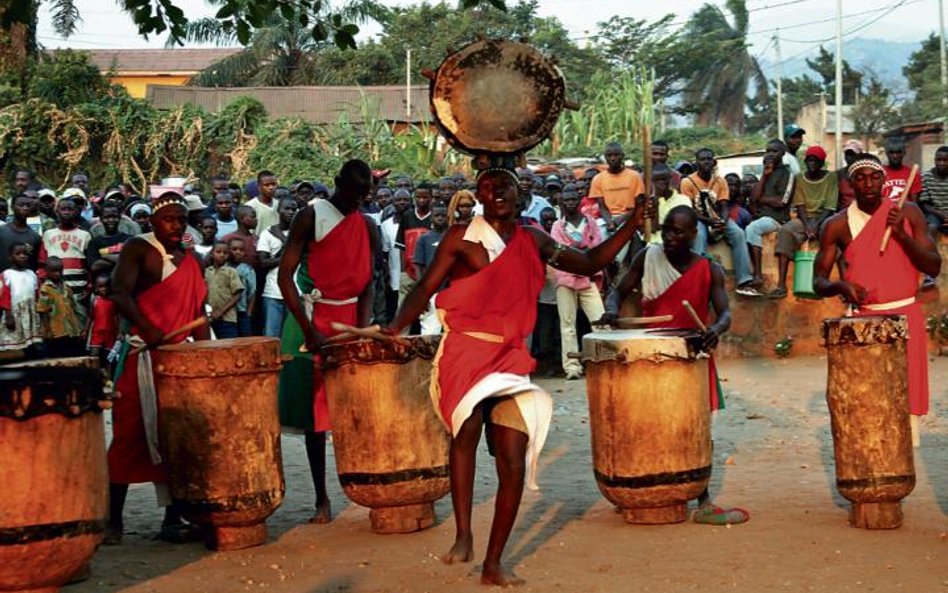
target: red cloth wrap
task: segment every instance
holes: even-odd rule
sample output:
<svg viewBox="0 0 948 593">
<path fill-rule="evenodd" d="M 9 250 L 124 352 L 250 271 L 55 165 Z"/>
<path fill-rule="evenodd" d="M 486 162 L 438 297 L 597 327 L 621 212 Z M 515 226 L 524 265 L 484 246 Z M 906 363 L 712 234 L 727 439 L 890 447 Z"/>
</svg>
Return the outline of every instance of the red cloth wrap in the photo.
<svg viewBox="0 0 948 593">
<path fill-rule="evenodd" d="M 708 325 L 711 283 L 711 265 L 709 260 L 701 257 L 700 261 L 687 270 L 657 298 L 650 300 L 642 300 L 641 306 L 643 316 L 657 316 L 672 315 L 673 319 L 669 322 L 653 324 L 649 327 L 657 328 L 690 329 L 698 330 L 697 326 L 681 302 L 687 300 L 692 306 L 704 324 Z M 713 356 L 709 360 L 709 380 L 710 406 L 712 411 L 722 408 L 715 362 Z"/>
<path fill-rule="evenodd" d="M 527 336 L 532 333 L 536 317 L 536 304 L 545 280 L 545 268 L 539 257 L 537 246 L 529 231 L 517 226 L 512 237 L 500 255 L 492 262 L 471 276 L 451 281 L 450 286 L 437 294 L 436 307 L 443 311 L 446 332 L 442 339 L 438 376 L 441 416 L 453 431 L 452 414 L 464 395 L 477 383 L 492 373 L 509 373 L 527 376 L 537 366 L 526 345 Z M 477 332 L 503 336 L 503 343 L 487 341 L 466 335 L 461 332 Z"/>
<path fill-rule="evenodd" d="M 888 211 L 897 205 L 889 200 L 883 200 L 864 228 L 845 250 L 844 255 L 846 263 L 845 280 L 863 287 L 869 293 L 865 304 L 888 303 L 916 297 L 921 275 L 903 249 L 895 240 L 890 239 L 885 253 L 879 251 L 887 226 Z M 927 333 L 925 320 L 920 304 L 914 303 L 900 308 L 878 311 L 862 308 L 855 312 L 853 316 L 906 315 L 909 335 L 907 345 L 909 403 L 911 415 L 926 415 L 929 408 L 929 393 L 927 359 Z M 911 235 L 911 226 L 906 221 L 905 229 Z"/>
<path fill-rule="evenodd" d="M 124 369 L 116 384 L 116 389 L 122 396 L 113 402 L 113 440 L 108 452 L 109 471 L 111 483 L 126 484 L 149 482 L 168 482 L 166 464 L 152 465 L 145 437 L 145 430 L 142 416 L 137 375 L 138 355 L 129 354 L 125 362 Z M 192 321 L 203 314 L 203 305 L 208 293 L 201 268 L 193 254 L 188 252 L 175 272 L 159 283 L 146 290 L 136 297 L 136 303 L 142 315 L 164 333 L 168 333 Z M 183 334 L 171 341 L 177 343 L 184 341 L 190 334 Z"/>
<path fill-rule="evenodd" d="M 322 292 L 322 298 L 339 301 L 357 297 L 364 291 L 372 275 L 369 237 L 365 219 L 361 213 L 357 211 L 347 215 L 320 240 L 311 242 L 307 251 L 307 270 L 315 288 Z M 339 333 L 331 328 L 330 323 L 337 322 L 355 326 L 358 322 L 358 303 L 335 305 L 317 302 L 313 307 L 313 325 L 320 334 L 329 337 Z M 331 429 L 326 391 L 321 373 L 321 356 L 314 354 L 314 375 L 313 379 L 314 401 L 314 430 L 319 433 Z"/>
</svg>

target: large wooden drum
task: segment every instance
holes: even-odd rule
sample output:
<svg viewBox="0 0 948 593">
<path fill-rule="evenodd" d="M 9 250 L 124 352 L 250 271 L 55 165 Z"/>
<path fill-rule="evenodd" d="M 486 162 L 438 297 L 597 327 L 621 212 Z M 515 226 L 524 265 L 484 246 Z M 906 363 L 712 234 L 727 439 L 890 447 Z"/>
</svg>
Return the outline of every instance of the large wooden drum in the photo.
<svg viewBox="0 0 948 593">
<path fill-rule="evenodd" d="M 159 434 L 162 450 L 169 467 L 171 493 L 189 521 L 208 527 L 207 547 L 218 550 L 241 549 L 265 543 L 267 535 L 265 520 L 282 502 L 285 489 L 282 467 L 277 391 L 281 360 L 279 339 L 253 337 L 188 343 L 160 347 L 153 355 L 153 366 L 159 405 Z"/>
<path fill-rule="evenodd" d="M 587 391 L 589 406 L 594 472 L 597 484 L 604 497 L 619 508 L 628 523 L 655 524 L 681 522 L 687 519 L 687 502 L 698 497 L 707 486 L 712 470 L 708 360 L 700 357 L 681 333 L 656 333 L 645 330 L 593 331 L 583 338 L 583 358 L 586 362 Z"/>
<path fill-rule="evenodd" d="M 103 399 L 103 377 L 95 358 L 70 358 L 24 363 L 0 367 L 0 513 L 0 591 L 54 592 L 91 559 L 106 531 L 108 482 L 104 427 L 100 404 Z"/>
<path fill-rule="evenodd" d="M 450 435 L 438 417 L 429 396 L 432 363 L 440 338 L 436 336 L 405 337 L 403 344 L 363 340 L 328 345 L 323 348 L 324 361 L 323 372 L 333 429 L 333 443 L 339 480 L 346 494 L 354 503 L 370 508 L 371 528 L 378 533 L 406 533 L 428 528 L 435 523 L 434 503 L 450 491 L 448 460 Z"/>
<path fill-rule="evenodd" d="M 822 330 L 828 356 L 827 400 L 831 421 L 835 455 L 837 488 L 842 496 L 851 502 L 850 525 L 871 529 L 888 529 L 900 527 L 902 520 L 901 500 L 914 490 L 915 479 L 909 410 L 907 378 L 907 324 L 904 316 L 876 316 L 824 320 Z"/>
</svg>

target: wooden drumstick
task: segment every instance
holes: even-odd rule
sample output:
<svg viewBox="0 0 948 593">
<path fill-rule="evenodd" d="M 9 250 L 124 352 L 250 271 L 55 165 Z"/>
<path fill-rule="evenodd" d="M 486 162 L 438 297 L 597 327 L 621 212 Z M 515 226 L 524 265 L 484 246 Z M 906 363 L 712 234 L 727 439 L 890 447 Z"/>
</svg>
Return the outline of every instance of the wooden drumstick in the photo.
<svg viewBox="0 0 948 593">
<path fill-rule="evenodd" d="M 638 317 L 627 317 L 617 318 L 615 322 L 616 326 L 621 328 L 625 327 L 643 325 L 648 325 L 656 323 L 666 323 L 671 321 L 674 317 L 671 315 L 660 315 L 662 316 Z"/>
<path fill-rule="evenodd" d="M 917 164 L 913 164 L 904 189 L 897 203 L 897 209 L 901 209 L 904 203 L 910 194 L 910 191 L 916 177 L 919 169 Z M 884 253 L 886 249 L 892 233 L 892 228 L 890 225 L 886 230 L 880 246 L 880 253 Z"/>
<path fill-rule="evenodd" d="M 701 332 L 707 332 L 707 327 L 698 315 L 688 300 L 683 300 L 682 305 L 686 310 L 692 318 Z"/>
<path fill-rule="evenodd" d="M 161 343 L 165 343 L 177 337 L 182 334 L 192 331 L 199 328 L 208 323 L 209 320 L 207 316 L 202 316 L 166 334 L 162 338 Z M 139 354 L 148 349 L 148 345 L 143 345 L 135 348 L 130 351 L 130 355 Z"/>
<path fill-rule="evenodd" d="M 380 326 L 376 325 L 364 328 L 360 328 L 337 322 L 331 322 L 330 326 L 333 330 L 350 334 L 356 336 L 390 342 L 399 340 L 395 337 L 380 332 Z"/>
</svg>

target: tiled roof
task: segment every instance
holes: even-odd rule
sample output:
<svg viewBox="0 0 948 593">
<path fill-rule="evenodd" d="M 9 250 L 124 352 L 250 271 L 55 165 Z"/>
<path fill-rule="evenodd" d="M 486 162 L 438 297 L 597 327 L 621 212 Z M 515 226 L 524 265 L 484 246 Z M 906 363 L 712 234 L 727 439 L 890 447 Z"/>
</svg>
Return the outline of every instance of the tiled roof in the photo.
<svg viewBox="0 0 948 593">
<path fill-rule="evenodd" d="M 147 72 L 191 74 L 198 72 L 216 62 L 237 52 L 241 48 L 176 48 L 172 49 L 124 49 L 84 50 L 91 55 L 91 62 L 104 72 L 115 66 L 116 73 Z"/>
</svg>

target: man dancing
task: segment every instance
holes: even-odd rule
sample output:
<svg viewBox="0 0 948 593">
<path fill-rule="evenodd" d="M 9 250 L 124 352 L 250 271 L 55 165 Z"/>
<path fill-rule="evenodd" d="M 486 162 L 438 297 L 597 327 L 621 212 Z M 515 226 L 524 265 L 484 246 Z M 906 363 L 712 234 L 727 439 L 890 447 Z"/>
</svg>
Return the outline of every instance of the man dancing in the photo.
<svg viewBox="0 0 948 593">
<path fill-rule="evenodd" d="M 454 546 L 442 559 L 447 563 L 471 561 L 474 552 L 471 519 L 476 449 L 485 423 L 489 448 L 495 456 L 499 483 L 492 525 L 481 579 L 484 584 L 507 586 L 524 583 L 501 564 L 501 556 L 515 520 L 522 495 L 525 473 L 528 486 L 535 490 L 537 456 L 545 440 L 552 413 L 551 397 L 529 381 L 528 374 L 536 367 L 525 342 L 535 323 L 537 298 L 545 280 L 544 263 L 575 274 L 592 275 L 608 264 L 641 224 L 643 208 L 632 208 L 628 221 L 610 239 L 585 253 L 557 243 L 541 230 L 517 225 L 518 178 L 512 163 L 499 158 L 477 175 L 477 195 L 484 208 L 484 216 L 475 216 L 468 226 L 454 225 L 445 232 L 431 265 L 407 298 L 386 331 L 397 335 L 424 311 L 430 298 L 448 278 L 451 284 L 439 293 L 435 303 L 444 323 L 444 333 L 432 373 L 431 389 L 441 418 L 453 435 L 450 454 L 451 487 L 457 532 Z"/>
<path fill-rule="evenodd" d="M 931 236 L 923 213 L 915 203 L 907 202 L 900 208 L 892 201 L 883 197 L 886 172 L 877 158 L 869 154 L 858 154 L 848 169 L 855 199 L 848 207 L 828 220 L 821 238 L 815 269 L 814 290 L 823 297 L 841 295 L 859 316 L 888 315 L 906 315 L 908 323 L 909 337 L 907 346 L 909 403 L 913 424 L 913 439 L 918 442 L 917 417 L 927 414 L 929 406 L 929 390 L 927 364 L 926 323 L 921 307 L 915 300 L 921 273 L 935 278 L 940 272 L 941 258 Z M 837 250 L 841 251 L 845 262 L 843 278 L 831 282 L 829 275 L 837 256 Z M 893 230 L 885 252 L 880 249 L 882 240 L 887 229 Z"/>
<path fill-rule="evenodd" d="M 150 347 L 162 344 L 163 336 L 203 315 L 207 291 L 201 266 L 194 254 L 182 247 L 182 240 L 188 213 L 186 200 L 176 192 L 167 192 L 154 201 L 150 221 L 153 232 L 130 239 L 120 253 L 113 277 L 114 301 L 122 316 L 131 323 L 131 334 Z M 156 404 L 154 386 L 150 381 L 140 382 L 139 366 L 146 359 L 150 367 L 149 353 L 130 354 L 126 344 L 124 358 L 119 363 L 120 374 L 115 388 L 121 395 L 113 404 L 113 439 L 108 454 L 110 485 L 110 520 L 106 543 L 118 544 L 121 540 L 123 528 L 122 516 L 129 483 L 155 482 L 160 503 L 166 510 L 160 537 L 170 541 L 186 539 L 186 527 L 172 506 L 167 485 L 168 475 L 157 448 Z M 205 325 L 190 334 L 201 341 L 210 337 Z M 190 335 L 186 333 L 174 338 L 173 343 L 182 342 Z"/>
<path fill-rule="evenodd" d="M 605 304 L 606 312 L 601 321 L 605 324 L 615 324 L 622 301 L 635 289 L 642 289 L 642 314 L 646 316 L 673 316 L 671 322 L 655 323 L 653 327 L 680 329 L 698 329 L 698 325 L 681 302 L 688 300 L 707 329 L 702 335 L 702 350 L 711 352 L 717 344 L 720 336 L 730 328 L 731 318 L 724 280 L 723 267 L 692 251 L 690 247 L 697 234 L 698 216 L 692 207 L 678 206 L 669 211 L 661 226 L 662 244 L 651 244 L 633 259 L 629 272 L 621 278 L 617 286 L 608 296 Z M 749 514 L 741 508 L 725 509 L 714 505 L 707 489 L 698 497 L 698 507 L 692 517 L 695 522 L 719 525 L 743 523 L 749 519 Z M 724 408 L 724 404 L 713 358 L 709 361 L 711 405 L 712 411 Z M 709 324 L 709 305 L 713 306 L 716 318 L 714 324 Z"/>
</svg>

